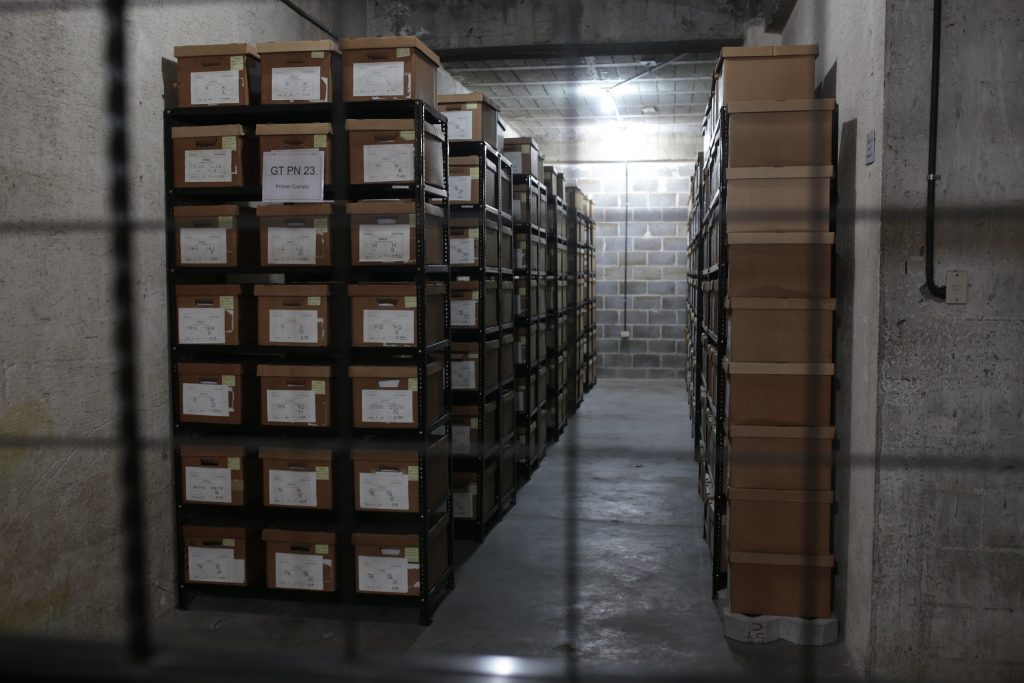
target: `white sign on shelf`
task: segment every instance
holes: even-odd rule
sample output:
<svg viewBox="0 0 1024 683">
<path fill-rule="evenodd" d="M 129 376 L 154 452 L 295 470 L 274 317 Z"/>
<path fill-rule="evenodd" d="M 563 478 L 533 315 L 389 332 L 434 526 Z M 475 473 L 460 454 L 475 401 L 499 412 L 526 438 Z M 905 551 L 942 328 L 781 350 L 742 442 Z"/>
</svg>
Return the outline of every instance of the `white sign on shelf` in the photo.
<svg viewBox="0 0 1024 683">
<path fill-rule="evenodd" d="M 402 263 L 410 261 L 410 248 L 411 226 L 407 224 L 394 224 L 390 225 L 359 225 L 359 261 L 369 263 Z"/>
<path fill-rule="evenodd" d="M 188 558 L 188 576 L 191 581 L 196 581 L 218 583 L 241 584 L 245 582 L 245 560 L 234 558 L 234 548 L 188 546 L 187 550 Z"/>
<path fill-rule="evenodd" d="M 415 310 L 396 310 L 366 309 L 363 315 L 363 343 L 408 345 L 415 343 Z"/>
<path fill-rule="evenodd" d="M 477 315 L 478 301 L 471 300 L 451 299 L 451 323 L 452 327 L 474 327 L 477 323 Z"/>
<path fill-rule="evenodd" d="M 369 390 L 363 389 L 361 397 L 361 404 L 363 421 L 369 423 L 384 423 L 407 424 L 413 423 L 413 390 Z"/>
<path fill-rule="evenodd" d="M 271 101 L 322 101 L 321 94 L 321 70 L 319 66 L 309 66 L 305 67 L 289 67 L 273 68 L 271 78 Z"/>
<path fill-rule="evenodd" d="M 232 182 L 232 151 L 224 149 L 203 149 L 201 150 L 185 150 L 184 179 L 186 183 L 219 183 Z"/>
<path fill-rule="evenodd" d="M 179 245 L 182 264 L 192 265 L 209 264 L 227 264 L 227 230 L 222 228 L 181 228 L 179 232 Z"/>
<path fill-rule="evenodd" d="M 280 588 L 320 591 L 324 591 L 324 577 L 323 566 L 329 561 L 318 554 L 303 554 L 275 552 L 275 567 L 276 585 Z"/>
<path fill-rule="evenodd" d="M 262 202 L 322 202 L 324 198 L 324 151 L 320 149 L 285 149 L 263 152 Z"/>
<path fill-rule="evenodd" d="M 414 160 L 414 144 L 390 144 L 366 145 L 363 149 L 363 159 L 364 183 L 399 183 L 415 181 Z"/>
<path fill-rule="evenodd" d="M 231 388 L 225 385 L 215 384 L 183 383 L 182 413 L 186 415 L 210 417 L 228 417 L 230 413 L 229 403 Z"/>
<path fill-rule="evenodd" d="M 180 344 L 224 344 L 226 340 L 225 321 L 225 308 L 178 308 L 178 340 Z"/>
<path fill-rule="evenodd" d="M 308 265 L 316 263 L 316 229 L 311 227 L 268 227 L 267 232 L 267 262 L 271 265 Z"/>
<path fill-rule="evenodd" d="M 358 560 L 358 587 L 360 591 L 367 592 L 403 594 L 408 592 L 408 561 L 403 557 L 374 557 L 359 555 Z"/>
<path fill-rule="evenodd" d="M 268 390 L 266 399 L 268 423 L 291 423 L 316 424 L 315 393 L 311 390 Z"/>
<path fill-rule="evenodd" d="M 382 62 L 354 63 L 352 79 L 353 95 L 357 97 L 401 97 L 406 95 L 405 85 L 404 62 Z"/>
<path fill-rule="evenodd" d="M 229 104 L 240 104 L 240 77 L 237 71 L 228 70 L 224 71 L 192 72 L 190 82 L 191 104 L 196 105 Z"/>
<path fill-rule="evenodd" d="M 274 343 L 295 343 L 316 344 L 319 340 L 319 323 L 318 312 L 314 310 L 294 309 L 271 309 L 268 316 L 269 328 L 269 342 Z"/>
<path fill-rule="evenodd" d="M 450 175 L 449 180 L 449 200 L 455 202 L 472 202 L 472 178 L 467 175 Z"/>
<path fill-rule="evenodd" d="M 276 505 L 302 507 L 317 507 L 316 471 L 304 471 L 269 469 L 269 504 Z"/>
<path fill-rule="evenodd" d="M 408 493 L 409 475 L 402 472 L 382 472 L 368 473 L 364 472 L 359 474 L 360 498 L 361 507 L 367 509 L 390 510 L 409 510 L 409 497 Z"/>
<path fill-rule="evenodd" d="M 231 503 L 231 474 L 229 468 L 198 467 L 185 467 L 185 500 L 190 502 Z"/>
<path fill-rule="evenodd" d="M 452 389 L 477 389 L 477 362 L 472 360 L 466 361 L 453 361 L 451 363 L 451 383 Z"/>
<path fill-rule="evenodd" d="M 463 110 L 461 111 L 449 111 L 445 112 L 448 120 L 449 132 L 449 141 L 473 140 L 473 112 L 469 110 Z"/>
</svg>

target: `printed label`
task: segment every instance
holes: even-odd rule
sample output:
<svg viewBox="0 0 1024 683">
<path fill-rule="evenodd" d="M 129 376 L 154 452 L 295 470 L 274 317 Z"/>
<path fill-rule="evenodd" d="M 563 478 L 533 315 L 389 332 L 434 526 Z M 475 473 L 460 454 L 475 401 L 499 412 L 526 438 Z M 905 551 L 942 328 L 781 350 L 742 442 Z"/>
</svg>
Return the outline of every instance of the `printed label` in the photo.
<svg viewBox="0 0 1024 683">
<path fill-rule="evenodd" d="M 452 265 L 472 265 L 476 264 L 475 247 L 476 240 L 469 238 L 450 238 L 450 260 Z"/>
<path fill-rule="evenodd" d="M 451 323 L 452 327 L 475 327 L 477 323 L 477 309 L 478 305 L 476 301 L 471 300 L 451 299 Z"/>
<path fill-rule="evenodd" d="M 415 344 L 415 311 L 403 310 L 380 310 L 366 309 L 363 316 L 363 342 L 388 345 L 394 344 L 401 345 Z"/>
<path fill-rule="evenodd" d="M 451 175 L 449 179 L 449 184 L 450 200 L 454 202 L 472 202 L 472 179 L 469 175 L 464 176 L 460 175 Z"/>
<path fill-rule="evenodd" d="M 225 323 L 225 308 L 178 308 L 178 339 L 180 344 L 225 344 L 226 340 Z"/>
<path fill-rule="evenodd" d="M 202 582 L 240 584 L 245 582 L 245 561 L 234 557 L 234 549 L 228 548 L 188 546 L 188 580 Z"/>
<path fill-rule="evenodd" d="M 456 518 L 471 519 L 475 517 L 474 494 L 463 492 L 454 492 L 452 497 L 453 511 L 453 516 Z"/>
<path fill-rule="evenodd" d="M 369 423 L 385 423 L 408 424 L 413 423 L 413 390 L 362 390 L 361 403 L 363 421 Z"/>
<path fill-rule="evenodd" d="M 188 415 L 210 417 L 226 417 L 230 416 L 229 404 L 230 388 L 222 385 L 212 384 L 183 383 L 182 413 Z"/>
<path fill-rule="evenodd" d="M 287 149 L 263 152 L 262 202 L 322 202 L 324 197 L 324 151 L 320 149 Z"/>
<path fill-rule="evenodd" d="M 316 424 L 315 394 L 310 390 L 268 390 L 266 399 L 268 422 L 277 423 L 293 423 Z"/>
<path fill-rule="evenodd" d="M 269 474 L 269 504 L 274 505 L 305 507 L 315 507 L 317 503 L 316 476 L 315 472 L 270 469 Z"/>
<path fill-rule="evenodd" d="M 179 233 L 179 240 L 181 259 L 181 263 L 189 265 L 202 264 L 227 264 L 227 230 L 220 228 L 180 228 Z"/>
<path fill-rule="evenodd" d="M 276 587 L 292 589 L 322 591 L 324 587 L 324 574 L 323 569 L 325 560 L 319 555 L 286 553 L 276 552 L 275 560 Z"/>
<path fill-rule="evenodd" d="M 395 224 L 391 225 L 359 225 L 359 261 L 364 262 L 393 263 L 401 263 L 410 261 L 410 244 L 411 226 L 407 224 Z"/>
<path fill-rule="evenodd" d="M 392 510 L 409 510 L 409 498 L 408 494 L 409 476 L 401 472 L 359 473 L 360 499 L 360 506 L 367 509 Z"/>
<path fill-rule="evenodd" d="M 357 97 L 400 97 L 405 95 L 404 62 L 371 62 L 369 63 L 354 63 L 352 75 L 353 86 L 353 95 Z"/>
<path fill-rule="evenodd" d="M 321 101 L 321 70 L 319 66 L 309 66 L 307 67 L 296 67 L 276 68 L 272 69 L 271 100 L 276 101 Z"/>
<path fill-rule="evenodd" d="M 477 363 L 474 361 L 451 361 L 451 381 L 452 389 L 477 389 Z"/>
<path fill-rule="evenodd" d="M 274 343 L 294 343 L 315 344 L 319 341 L 318 328 L 318 312 L 311 310 L 279 309 L 271 309 L 268 316 L 269 328 L 269 342 Z"/>
<path fill-rule="evenodd" d="M 451 111 L 445 112 L 448 120 L 449 141 L 473 140 L 473 111 L 465 111 Z"/>
<path fill-rule="evenodd" d="M 405 557 L 372 557 L 360 555 L 358 559 L 358 587 L 360 591 L 367 592 L 404 594 L 408 592 L 408 563 Z"/>
<path fill-rule="evenodd" d="M 240 104 L 240 84 L 237 70 L 222 71 L 192 72 L 190 85 L 191 105 L 234 104 Z"/>
<path fill-rule="evenodd" d="M 414 162 L 414 144 L 382 144 L 380 145 L 366 145 L 363 150 L 364 182 L 369 183 L 410 182 L 415 181 Z"/>
<path fill-rule="evenodd" d="M 185 156 L 184 179 L 186 183 L 217 183 L 232 182 L 232 154 L 231 150 L 213 149 L 204 149 L 202 150 L 185 150 Z"/>
<path fill-rule="evenodd" d="M 452 425 L 452 452 L 458 454 L 470 454 L 472 449 L 470 436 L 471 430 L 470 426 L 460 425 Z"/>
<path fill-rule="evenodd" d="M 316 232 L 314 228 L 302 228 L 268 227 L 267 232 L 267 262 L 272 265 L 291 265 L 316 264 Z"/>
<path fill-rule="evenodd" d="M 185 500 L 190 502 L 231 503 L 231 472 L 229 468 L 194 467 L 185 467 Z"/>
</svg>

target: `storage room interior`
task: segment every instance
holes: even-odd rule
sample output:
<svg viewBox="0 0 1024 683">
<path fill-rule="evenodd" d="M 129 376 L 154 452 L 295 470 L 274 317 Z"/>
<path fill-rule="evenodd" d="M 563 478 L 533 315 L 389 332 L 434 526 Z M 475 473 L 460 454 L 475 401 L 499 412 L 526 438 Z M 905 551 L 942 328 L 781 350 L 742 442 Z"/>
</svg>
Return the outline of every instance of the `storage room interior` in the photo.
<svg viewBox="0 0 1024 683">
<path fill-rule="evenodd" d="M 683 680 L 1024 680 L 1020 617 L 1024 606 L 1024 233 L 1024 2 L 950 0 L 3 0 L 0 4 L 0 140 L 0 564 L 0 672 L 6 680 Z"/>
</svg>

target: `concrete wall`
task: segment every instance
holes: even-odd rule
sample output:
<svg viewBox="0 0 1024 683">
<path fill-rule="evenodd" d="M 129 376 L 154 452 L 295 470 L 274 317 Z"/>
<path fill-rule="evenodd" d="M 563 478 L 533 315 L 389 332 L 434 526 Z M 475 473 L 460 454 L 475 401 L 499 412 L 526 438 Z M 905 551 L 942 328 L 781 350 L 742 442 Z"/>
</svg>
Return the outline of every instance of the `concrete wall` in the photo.
<svg viewBox="0 0 1024 683">
<path fill-rule="evenodd" d="M 567 183 L 575 183 L 593 198 L 595 204 L 596 240 L 598 355 L 600 377 L 667 379 L 682 378 L 685 367 L 685 349 L 683 345 L 683 323 L 689 181 L 692 166 L 675 163 L 629 163 L 628 194 L 625 163 L 563 166 Z M 630 331 L 630 339 L 621 339 L 623 329 Z"/>
<path fill-rule="evenodd" d="M 6 314 L 0 333 L 0 434 L 55 437 L 68 440 L 59 446 L 0 448 L 0 528 L 4 549 L 0 557 L 0 629 L 95 638 L 120 636 L 123 612 L 122 540 L 115 452 L 110 445 L 93 446 L 88 440 L 114 437 L 115 424 L 111 242 L 104 230 L 109 172 L 106 160 L 103 22 L 95 5 L 28 2 L 2 16 L 0 35 L 5 66 L 0 76 L 0 88 L 8 102 L 2 125 L 5 148 L 0 160 L 0 309 Z M 173 601 L 173 493 L 167 437 L 169 432 L 163 228 L 163 61 L 171 57 L 174 44 L 276 40 L 324 37 L 288 8 L 271 0 L 255 2 L 143 3 L 130 11 L 128 47 L 131 163 L 129 167 L 135 216 L 142 222 L 135 240 L 139 389 L 138 413 L 144 435 L 162 444 L 144 451 L 146 521 L 153 612 L 167 610 Z M 309 9 L 333 22 L 331 2 L 305 2 Z"/>
</svg>

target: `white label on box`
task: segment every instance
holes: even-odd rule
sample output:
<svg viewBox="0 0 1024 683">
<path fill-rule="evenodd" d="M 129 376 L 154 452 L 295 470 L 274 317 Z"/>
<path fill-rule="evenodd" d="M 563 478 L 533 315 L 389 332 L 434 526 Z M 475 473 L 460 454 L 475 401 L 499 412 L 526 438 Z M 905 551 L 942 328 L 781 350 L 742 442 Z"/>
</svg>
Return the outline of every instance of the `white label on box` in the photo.
<svg viewBox="0 0 1024 683">
<path fill-rule="evenodd" d="M 316 424 L 315 393 L 311 390 L 268 390 L 266 399 L 267 403 L 267 416 L 268 422 L 277 423 L 291 423 Z"/>
<path fill-rule="evenodd" d="M 478 302 L 473 300 L 463 300 L 451 299 L 451 314 L 452 320 L 451 325 L 454 327 L 472 327 L 476 326 L 477 320 L 477 312 Z"/>
<path fill-rule="evenodd" d="M 178 330 L 179 344 L 224 344 L 226 340 L 225 323 L 225 308 L 178 308 Z"/>
<path fill-rule="evenodd" d="M 198 183 L 231 182 L 232 178 L 232 151 L 221 149 L 205 149 L 201 150 L 185 150 L 185 158 L 184 179 L 186 183 Z"/>
<path fill-rule="evenodd" d="M 352 79 L 353 95 L 357 97 L 401 97 L 405 95 L 404 62 L 385 62 L 353 63 Z"/>
<path fill-rule="evenodd" d="M 359 261 L 364 262 L 393 263 L 402 263 L 410 261 L 410 244 L 411 226 L 407 224 L 394 224 L 390 225 L 359 225 Z"/>
<path fill-rule="evenodd" d="M 467 454 L 471 453 L 471 441 L 470 439 L 471 427 L 463 425 L 452 425 L 452 452 L 458 454 Z"/>
<path fill-rule="evenodd" d="M 179 232 L 181 264 L 227 264 L 227 230 L 220 228 L 181 228 Z"/>
<path fill-rule="evenodd" d="M 415 311 L 409 310 L 391 310 L 369 309 L 364 311 L 363 320 L 363 342 L 388 345 L 392 344 L 407 345 L 415 343 Z"/>
<path fill-rule="evenodd" d="M 319 324 L 318 312 L 314 310 L 272 309 L 269 312 L 269 342 L 274 343 L 301 343 L 316 344 L 319 338 L 318 331 Z"/>
<path fill-rule="evenodd" d="M 408 493 L 409 479 L 408 474 L 401 472 L 386 472 L 366 473 L 359 473 L 360 501 L 360 506 L 367 509 L 388 510 L 409 510 L 409 497 Z"/>
<path fill-rule="evenodd" d="M 268 227 L 267 232 L 267 263 L 273 265 L 292 265 L 315 264 L 316 260 L 316 228 L 298 227 L 294 228 L 282 227 Z"/>
<path fill-rule="evenodd" d="M 513 174 L 523 174 L 523 154 L 520 152 L 503 152 L 503 154 L 511 163 Z"/>
<path fill-rule="evenodd" d="M 304 507 L 315 507 L 317 503 L 316 471 L 302 471 L 269 469 L 269 504 L 278 505 Z"/>
<path fill-rule="evenodd" d="M 451 381 L 452 389 L 477 389 L 477 365 L 476 361 L 451 361 Z"/>
<path fill-rule="evenodd" d="M 321 70 L 319 66 L 310 66 L 306 67 L 272 68 L 271 101 L 321 101 Z"/>
<path fill-rule="evenodd" d="M 454 492 L 452 501 L 453 505 L 453 516 L 456 518 L 466 518 L 471 519 L 475 518 L 474 497 L 473 493 L 461 492 Z"/>
<path fill-rule="evenodd" d="M 229 70 L 225 71 L 192 72 L 190 85 L 191 105 L 232 104 L 240 104 L 240 80 L 237 71 Z"/>
<path fill-rule="evenodd" d="M 185 467 L 185 501 L 192 502 L 231 503 L 231 470 L 227 468 L 195 467 Z"/>
<path fill-rule="evenodd" d="M 450 260 L 452 265 L 472 265 L 476 264 L 475 249 L 476 240 L 469 238 L 452 238 L 450 241 Z"/>
<path fill-rule="evenodd" d="M 324 590 L 324 581 L 323 570 L 325 559 L 318 554 L 300 554 L 275 552 L 275 563 L 276 587 L 292 589 L 320 591 Z"/>
<path fill-rule="evenodd" d="M 403 557 L 374 557 L 359 555 L 358 560 L 358 590 L 365 592 L 390 593 L 403 594 L 408 592 L 408 561 Z"/>
<path fill-rule="evenodd" d="M 364 183 L 412 182 L 415 180 L 414 161 L 414 145 L 410 144 L 393 144 L 367 145 L 363 148 Z"/>
<path fill-rule="evenodd" d="M 216 384 L 183 383 L 182 413 L 186 415 L 213 417 L 228 417 L 230 413 L 229 406 L 230 387 Z"/>
<path fill-rule="evenodd" d="M 449 182 L 450 200 L 460 202 L 472 202 L 472 180 L 470 176 L 466 175 L 450 175 Z"/>
<path fill-rule="evenodd" d="M 473 112 L 466 110 L 464 111 L 451 111 L 445 112 L 448 120 L 449 141 L 473 140 Z"/>
<path fill-rule="evenodd" d="M 324 197 L 324 151 L 319 149 L 286 149 L 263 152 L 262 202 L 322 202 Z"/>
<path fill-rule="evenodd" d="M 241 559 L 235 559 L 233 548 L 188 546 L 188 580 L 207 582 L 241 584 L 245 582 L 245 561 Z"/>
<path fill-rule="evenodd" d="M 361 397 L 361 406 L 363 422 L 372 423 L 384 423 L 407 424 L 413 423 L 413 390 L 363 390 Z"/>
</svg>

